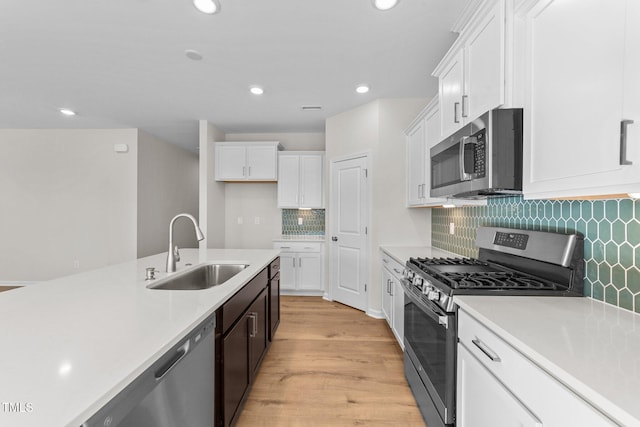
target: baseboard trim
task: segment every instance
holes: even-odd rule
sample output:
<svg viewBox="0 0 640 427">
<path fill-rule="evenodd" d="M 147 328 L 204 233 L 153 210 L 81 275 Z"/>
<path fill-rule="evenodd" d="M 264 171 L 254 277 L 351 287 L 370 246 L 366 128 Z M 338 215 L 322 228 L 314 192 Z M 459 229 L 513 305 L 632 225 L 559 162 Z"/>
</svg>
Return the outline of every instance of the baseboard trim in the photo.
<svg viewBox="0 0 640 427">
<path fill-rule="evenodd" d="M 368 309 L 366 313 L 369 316 L 376 319 L 385 319 L 384 313 L 380 310 Z"/>
</svg>

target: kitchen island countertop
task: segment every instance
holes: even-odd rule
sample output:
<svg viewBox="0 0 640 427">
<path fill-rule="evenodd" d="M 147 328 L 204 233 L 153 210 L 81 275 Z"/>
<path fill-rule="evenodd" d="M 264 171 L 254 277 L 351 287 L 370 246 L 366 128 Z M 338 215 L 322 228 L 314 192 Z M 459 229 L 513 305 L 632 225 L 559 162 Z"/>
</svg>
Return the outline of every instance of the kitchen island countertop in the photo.
<svg viewBox="0 0 640 427">
<path fill-rule="evenodd" d="M 205 290 L 187 291 L 153 290 L 147 289 L 149 282 L 144 280 L 146 267 L 156 267 L 158 280 L 166 277 L 165 268 L 166 253 L 15 289 L 0 294 L 0 322 L 2 326 L 2 350 L 0 357 L 0 426 L 24 427 L 55 426 L 79 426 L 195 327 L 209 316 L 237 291 L 279 255 L 278 250 L 215 250 L 182 249 L 176 275 L 189 268 L 186 264 L 194 265 L 205 262 L 245 263 L 250 265 L 225 283 Z"/>
</svg>

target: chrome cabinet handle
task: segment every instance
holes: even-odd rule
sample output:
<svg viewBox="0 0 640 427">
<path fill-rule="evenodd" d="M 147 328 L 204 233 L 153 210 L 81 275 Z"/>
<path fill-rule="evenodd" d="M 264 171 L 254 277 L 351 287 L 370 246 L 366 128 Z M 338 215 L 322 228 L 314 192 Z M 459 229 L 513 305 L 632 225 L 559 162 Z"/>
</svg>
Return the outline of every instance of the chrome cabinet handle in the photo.
<svg viewBox="0 0 640 427">
<path fill-rule="evenodd" d="M 462 98 L 462 117 L 464 118 L 468 117 L 468 101 L 468 95 L 463 95 Z"/>
<path fill-rule="evenodd" d="M 242 171 L 243 169 L 243 177 L 247 176 L 246 175 L 246 166 L 243 166 Z"/>
<path fill-rule="evenodd" d="M 631 165 L 634 163 L 628 160 L 626 156 L 627 156 L 627 140 L 628 128 L 627 130 L 629 124 L 633 124 L 635 122 L 632 120 L 621 120 L 620 143 L 620 165 Z"/>
<path fill-rule="evenodd" d="M 458 118 L 458 107 L 460 104 L 459 102 L 455 102 L 454 105 L 454 123 L 460 123 L 460 122 Z"/>
<path fill-rule="evenodd" d="M 397 273 L 398 274 L 402 274 L 402 272 L 395 268 L 393 268 L 393 271 Z"/>
<path fill-rule="evenodd" d="M 250 318 L 252 322 L 250 331 L 249 336 L 251 337 L 255 337 L 257 333 L 257 313 L 251 312 L 252 313 L 248 313 L 248 317 Z"/>
<path fill-rule="evenodd" d="M 496 362 L 500 362 L 501 360 L 498 355 L 494 352 L 485 344 L 484 344 L 480 339 L 476 338 L 472 340 L 472 343 L 486 355 L 491 361 Z"/>
<path fill-rule="evenodd" d="M 384 258 L 383 258 L 383 262 L 386 263 L 390 262 L 386 259 Z"/>
<path fill-rule="evenodd" d="M 389 292 L 390 296 L 394 296 L 393 290 L 394 286 L 393 288 L 393 282 L 394 281 L 390 280 L 389 287 Z"/>
</svg>

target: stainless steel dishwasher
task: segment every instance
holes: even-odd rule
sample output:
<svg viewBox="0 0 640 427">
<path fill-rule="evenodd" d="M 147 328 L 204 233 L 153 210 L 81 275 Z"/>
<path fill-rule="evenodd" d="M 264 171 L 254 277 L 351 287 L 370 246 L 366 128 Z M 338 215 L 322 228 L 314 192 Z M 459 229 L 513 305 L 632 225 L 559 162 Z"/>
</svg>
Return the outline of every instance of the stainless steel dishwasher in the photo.
<svg viewBox="0 0 640 427">
<path fill-rule="evenodd" d="M 82 427 L 214 427 L 214 338 L 215 314 L 201 324 L 183 340 L 175 346 L 82 425 Z"/>
</svg>

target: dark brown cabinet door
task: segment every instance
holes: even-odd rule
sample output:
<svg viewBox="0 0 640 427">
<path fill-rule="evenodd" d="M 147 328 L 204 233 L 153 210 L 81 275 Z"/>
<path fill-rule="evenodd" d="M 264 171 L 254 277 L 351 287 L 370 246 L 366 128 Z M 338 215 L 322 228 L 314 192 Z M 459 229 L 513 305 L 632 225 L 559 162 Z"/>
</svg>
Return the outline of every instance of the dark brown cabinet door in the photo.
<svg viewBox="0 0 640 427">
<path fill-rule="evenodd" d="M 252 326 L 248 316 L 246 314 L 229 332 L 224 339 L 223 379 L 224 389 L 224 425 L 229 426 L 236 415 L 239 405 L 243 398 L 249 386 L 251 379 L 250 373 L 249 348 L 250 344 L 249 329 Z"/>
<path fill-rule="evenodd" d="M 257 373 L 258 368 L 266 351 L 268 335 L 268 304 L 267 306 L 268 296 L 266 290 L 263 290 L 248 310 L 247 316 L 249 317 L 249 330 L 250 338 L 249 343 L 251 374 L 252 379 Z"/>
</svg>

